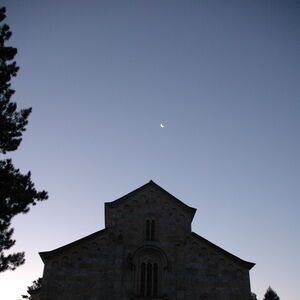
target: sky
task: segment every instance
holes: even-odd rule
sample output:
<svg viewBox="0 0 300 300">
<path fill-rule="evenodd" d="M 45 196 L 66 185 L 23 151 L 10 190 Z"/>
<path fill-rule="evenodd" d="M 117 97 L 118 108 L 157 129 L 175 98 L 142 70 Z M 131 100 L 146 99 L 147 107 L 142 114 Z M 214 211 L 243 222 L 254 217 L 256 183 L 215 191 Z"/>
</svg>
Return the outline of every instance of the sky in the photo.
<svg viewBox="0 0 300 300">
<path fill-rule="evenodd" d="M 14 271 L 8 271 L 0 274 L 1 299 L 10 300 L 20 299 L 26 287 L 43 274 L 43 264 L 37 252 L 52 250 L 104 228 L 104 202 L 113 201 L 152 180 L 188 205 L 197 208 L 192 230 L 242 259 L 257 263 L 250 273 L 252 290 L 261 299 L 270 285 L 283 300 L 299 300 L 300 258 L 300 206 L 299 202 L 300 152 L 299 130 L 300 126 L 300 2 L 271 0 L 219 1 L 136 0 L 132 1 L 97 0 L 78 1 L 2 0 L 2 4 L 8 8 L 6 22 L 14 33 L 8 44 L 18 48 L 16 60 L 21 69 L 11 85 L 17 91 L 13 98 L 19 108 L 34 107 L 19 150 L 1 157 L 11 157 L 15 165 L 24 173 L 30 170 L 36 188 L 48 190 L 49 200 L 37 204 L 26 215 L 18 215 L 13 219 L 14 237 L 17 242 L 11 251 L 26 251 L 26 263 Z"/>
</svg>

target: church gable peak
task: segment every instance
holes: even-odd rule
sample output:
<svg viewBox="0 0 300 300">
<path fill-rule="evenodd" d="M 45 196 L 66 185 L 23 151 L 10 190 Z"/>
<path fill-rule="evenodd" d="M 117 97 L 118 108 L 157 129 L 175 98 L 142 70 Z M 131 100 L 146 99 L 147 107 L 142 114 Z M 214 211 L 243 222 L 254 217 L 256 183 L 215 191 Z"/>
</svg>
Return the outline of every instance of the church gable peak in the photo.
<svg viewBox="0 0 300 300">
<path fill-rule="evenodd" d="M 106 227 L 113 227 L 118 225 L 118 224 L 122 226 L 123 220 L 131 220 L 139 218 L 141 223 L 143 218 L 153 220 L 164 217 L 173 217 L 177 219 L 184 219 L 184 222 L 190 225 L 197 209 L 190 207 L 172 195 L 157 184 L 151 180 L 149 182 L 120 198 L 111 202 L 105 203 L 105 221 Z"/>
</svg>

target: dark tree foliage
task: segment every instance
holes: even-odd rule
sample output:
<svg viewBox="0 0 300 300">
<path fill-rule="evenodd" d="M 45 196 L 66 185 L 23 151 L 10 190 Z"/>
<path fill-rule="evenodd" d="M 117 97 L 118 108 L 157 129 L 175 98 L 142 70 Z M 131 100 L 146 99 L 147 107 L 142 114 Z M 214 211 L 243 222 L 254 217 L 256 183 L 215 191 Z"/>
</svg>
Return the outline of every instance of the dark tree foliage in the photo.
<svg viewBox="0 0 300 300">
<path fill-rule="evenodd" d="M 12 239 L 13 229 L 11 225 L 12 218 L 19 213 L 28 213 L 30 205 L 34 205 L 39 201 L 47 199 L 47 194 L 45 191 L 37 192 L 31 180 L 31 174 L 29 171 L 26 175 L 21 174 L 19 170 L 15 169 L 10 159 L 0 160 L 0 272 L 7 270 L 13 270 L 25 262 L 24 256 L 23 252 L 5 255 L 4 251 L 8 250 L 15 244 L 15 240 Z M 20 144 L 22 139 L 22 135 L 28 122 L 27 118 L 31 112 L 31 108 L 21 110 L 17 111 L 17 104 L 10 101 L 11 97 L 14 93 L 14 90 L 10 88 L 10 80 L 16 75 L 19 68 L 16 66 L 16 62 L 11 62 L 14 58 L 17 52 L 16 48 L 6 46 L 5 43 L 10 38 L 11 34 L 8 24 L 1 24 L 0 27 L 0 154 L 5 154 L 6 152 L 16 150 Z M 5 8 L 0 8 L 0 21 L 2 22 L 5 18 Z"/>
<path fill-rule="evenodd" d="M 42 278 L 38 278 L 37 280 L 33 281 L 32 285 L 27 287 L 27 293 L 30 295 L 22 295 L 22 299 L 30 299 L 28 300 L 32 299 L 31 295 L 37 292 L 41 289 L 42 283 Z"/>
<path fill-rule="evenodd" d="M 7 24 L 0 25 L 0 153 L 5 153 L 8 151 L 12 151 L 17 149 L 22 139 L 22 132 L 25 131 L 25 126 L 29 123 L 27 119 L 32 109 L 30 108 L 17 111 L 17 104 L 13 102 L 10 102 L 11 97 L 15 91 L 11 87 L 10 81 L 17 73 L 19 69 L 15 62 L 11 62 L 14 58 L 17 52 L 17 49 L 13 47 L 9 47 L 5 46 L 5 42 L 10 38 L 12 34 Z M 2 22 L 5 18 L 5 8 L 0 8 L 0 21 Z"/>
<path fill-rule="evenodd" d="M 257 300 L 257 295 L 255 293 L 251 293 L 251 300 Z"/>
<path fill-rule="evenodd" d="M 280 299 L 276 292 L 270 287 L 269 287 L 266 292 L 264 296 L 263 300 L 280 300 Z"/>
</svg>

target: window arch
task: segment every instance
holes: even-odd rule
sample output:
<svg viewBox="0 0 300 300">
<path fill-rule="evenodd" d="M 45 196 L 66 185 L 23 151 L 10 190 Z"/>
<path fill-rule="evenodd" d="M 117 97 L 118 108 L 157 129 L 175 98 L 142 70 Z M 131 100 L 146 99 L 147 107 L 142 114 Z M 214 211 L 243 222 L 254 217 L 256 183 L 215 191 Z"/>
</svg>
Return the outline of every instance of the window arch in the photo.
<svg viewBox="0 0 300 300">
<path fill-rule="evenodd" d="M 158 298 L 162 294 L 163 284 L 164 279 L 166 270 L 168 265 L 167 258 L 163 251 L 158 248 L 150 246 L 144 246 L 136 251 L 133 257 L 133 263 L 135 266 L 135 274 L 134 278 L 135 294 L 140 297 L 150 298 Z"/>
</svg>

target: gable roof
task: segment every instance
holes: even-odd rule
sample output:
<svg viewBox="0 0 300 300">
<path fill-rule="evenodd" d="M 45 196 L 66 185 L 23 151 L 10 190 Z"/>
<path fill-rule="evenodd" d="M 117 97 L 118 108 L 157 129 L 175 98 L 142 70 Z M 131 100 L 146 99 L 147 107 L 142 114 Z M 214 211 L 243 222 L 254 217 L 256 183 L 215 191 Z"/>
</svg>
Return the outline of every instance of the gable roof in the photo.
<svg viewBox="0 0 300 300">
<path fill-rule="evenodd" d="M 45 264 L 45 262 L 46 260 L 60 254 L 74 246 L 78 245 L 83 242 L 85 242 L 91 240 L 97 236 L 100 236 L 107 233 L 108 229 L 105 228 L 105 229 L 100 230 L 82 238 L 72 242 L 63 246 L 50 251 L 39 252 L 39 254 Z"/>
<path fill-rule="evenodd" d="M 160 192 L 165 193 L 174 204 L 180 207 L 191 215 L 191 221 L 196 213 L 196 209 L 187 205 L 164 189 L 154 182 L 154 181 L 150 180 L 149 182 L 136 189 L 129 193 L 111 202 L 106 202 L 105 204 L 105 208 L 107 207 L 115 207 L 125 202 L 133 196 L 148 189 L 153 188 Z M 105 209 L 105 224 L 107 224 L 107 210 Z"/>
<path fill-rule="evenodd" d="M 213 249 L 218 253 L 228 258 L 242 267 L 243 267 L 249 270 L 256 264 L 254 263 L 245 261 L 234 255 L 228 252 L 222 248 L 216 245 L 204 238 L 197 234 L 193 232 L 192 233 L 192 238 L 193 236 L 196 240 L 200 241 L 209 247 Z"/>
<path fill-rule="evenodd" d="M 166 194 L 171 201 L 176 205 L 180 207 L 191 215 L 191 221 L 195 215 L 196 209 L 187 205 L 178 199 L 168 192 L 151 180 L 144 185 L 125 195 L 119 198 L 114 201 L 105 203 L 105 207 L 116 207 L 125 202 L 133 196 L 150 188 L 153 188 Z M 106 234 L 110 230 L 108 226 L 106 228 L 98 231 L 75 241 L 51 251 L 39 252 L 39 254 L 42 259 L 44 263 L 48 260 L 64 252 L 65 251 L 70 249 L 74 246 L 78 245 L 83 242 L 89 241 L 99 236 Z M 254 263 L 245 261 L 234 255 L 228 252 L 222 248 L 214 244 L 196 233 L 192 232 L 192 238 L 205 244 L 206 246 L 211 248 L 218 253 L 226 257 L 240 266 L 249 270 L 256 264 Z M 107 211 L 105 208 L 105 224 L 107 224 Z"/>
</svg>

